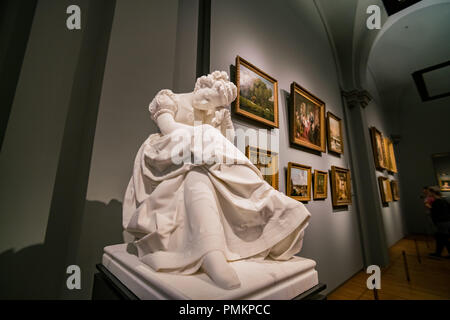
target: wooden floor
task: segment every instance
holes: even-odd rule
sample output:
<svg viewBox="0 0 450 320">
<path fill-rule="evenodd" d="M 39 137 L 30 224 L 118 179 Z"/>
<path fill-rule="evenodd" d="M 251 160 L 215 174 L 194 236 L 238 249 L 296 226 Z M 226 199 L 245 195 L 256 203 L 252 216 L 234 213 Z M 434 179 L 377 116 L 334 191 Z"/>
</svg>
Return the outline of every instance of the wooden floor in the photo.
<svg viewBox="0 0 450 320">
<path fill-rule="evenodd" d="M 383 300 L 446 300 L 450 299 L 450 259 L 446 259 L 438 260 L 427 257 L 428 253 L 433 252 L 435 244 L 433 239 L 422 236 L 410 236 L 401 240 L 389 250 L 390 260 L 390 266 L 381 269 L 381 288 L 378 292 L 378 299 Z M 361 271 L 337 289 L 328 295 L 328 300 L 374 300 L 374 292 L 366 287 L 366 281 L 370 275 Z M 405 251 L 410 277 L 410 282 L 407 281 L 403 256 L 401 251 Z M 444 248 L 443 256 L 447 254 Z M 419 254 L 417 254 L 416 243 L 418 248 Z"/>
</svg>

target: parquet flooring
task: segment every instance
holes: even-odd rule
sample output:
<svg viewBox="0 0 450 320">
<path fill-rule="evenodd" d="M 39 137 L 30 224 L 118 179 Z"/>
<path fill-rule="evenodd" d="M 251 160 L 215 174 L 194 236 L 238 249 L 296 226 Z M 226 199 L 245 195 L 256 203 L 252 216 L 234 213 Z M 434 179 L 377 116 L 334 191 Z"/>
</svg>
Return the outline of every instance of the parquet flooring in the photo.
<svg viewBox="0 0 450 320">
<path fill-rule="evenodd" d="M 435 244 L 431 237 L 421 236 L 409 236 L 401 240 L 389 249 L 390 262 L 389 266 L 381 269 L 381 288 L 378 292 L 378 296 L 380 300 L 450 300 L 450 259 L 442 259 L 440 260 L 429 258 L 427 254 L 433 252 Z M 328 295 L 327 299 L 332 300 L 374 300 L 374 292 L 366 287 L 366 282 L 369 275 L 362 270 L 334 291 Z M 403 256 L 402 251 L 405 251 L 410 278 L 410 282 L 407 281 Z M 444 248 L 444 257 L 447 253 Z"/>
</svg>

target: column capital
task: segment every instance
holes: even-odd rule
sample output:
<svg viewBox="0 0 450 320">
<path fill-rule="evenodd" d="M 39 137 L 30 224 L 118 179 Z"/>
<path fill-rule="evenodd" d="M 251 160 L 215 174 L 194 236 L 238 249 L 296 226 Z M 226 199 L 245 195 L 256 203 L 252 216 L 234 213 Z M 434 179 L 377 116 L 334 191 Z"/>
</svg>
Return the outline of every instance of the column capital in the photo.
<svg viewBox="0 0 450 320">
<path fill-rule="evenodd" d="M 372 99 L 371 95 L 365 90 L 354 90 L 350 91 L 342 91 L 342 94 L 350 108 L 357 106 L 364 108 L 367 106 Z"/>
</svg>

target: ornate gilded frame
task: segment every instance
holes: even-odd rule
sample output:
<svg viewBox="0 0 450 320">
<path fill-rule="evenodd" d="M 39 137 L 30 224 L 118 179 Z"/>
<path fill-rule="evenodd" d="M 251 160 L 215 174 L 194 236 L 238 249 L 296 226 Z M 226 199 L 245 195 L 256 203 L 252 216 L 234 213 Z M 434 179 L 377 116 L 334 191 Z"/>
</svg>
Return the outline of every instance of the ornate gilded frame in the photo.
<svg viewBox="0 0 450 320">
<path fill-rule="evenodd" d="M 288 163 L 287 178 L 287 195 L 292 198 L 299 201 L 309 201 L 311 200 L 312 168 L 309 166 L 299 164 L 291 162 Z M 307 185 L 307 195 L 305 196 L 291 196 L 293 188 L 292 184 L 291 179 L 292 168 L 294 168 L 307 171 L 308 172 Z"/>
<path fill-rule="evenodd" d="M 268 126 L 278 128 L 279 126 L 279 117 L 278 94 L 278 81 L 260 69 L 244 59 L 237 55 L 236 60 L 236 75 L 237 97 L 235 102 L 235 106 L 234 110 L 236 114 L 240 115 L 262 123 Z M 274 110 L 274 121 L 271 121 L 241 108 L 240 100 L 240 71 L 241 65 L 245 66 L 248 69 L 265 79 L 273 84 Z"/>
<path fill-rule="evenodd" d="M 325 103 L 317 97 L 312 94 L 302 87 L 295 82 L 294 81 L 291 85 L 290 103 L 289 112 L 289 122 L 290 126 L 289 130 L 290 142 L 291 144 L 307 148 L 321 152 L 326 152 L 326 145 L 325 138 L 326 134 L 325 129 L 326 129 L 325 120 Z M 313 143 L 302 140 L 299 138 L 295 137 L 295 107 L 297 99 L 295 94 L 298 94 L 304 98 L 308 100 L 316 106 L 320 108 L 320 145 L 313 144 Z"/>
</svg>

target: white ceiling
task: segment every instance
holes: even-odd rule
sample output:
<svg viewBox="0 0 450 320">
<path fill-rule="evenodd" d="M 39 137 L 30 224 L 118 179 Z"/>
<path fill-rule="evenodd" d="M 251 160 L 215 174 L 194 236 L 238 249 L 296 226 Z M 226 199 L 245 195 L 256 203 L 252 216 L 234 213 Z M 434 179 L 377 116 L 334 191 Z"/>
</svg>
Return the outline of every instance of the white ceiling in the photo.
<svg viewBox="0 0 450 320">
<path fill-rule="evenodd" d="M 373 45 L 369 56 L 368 65 L 369 71 L 374 78 L 379 94 L 383 99 L 383 104 L 389 107 L 395 106 L 400 100 L 400 95 L 408 88 L 415 85 L 411 73 L 450 60 L 450 0 L 436 3 L 413 10 L 400 17 L 392 16 L 394 22 L 386 23 Z M 450 81 L 449 73 L 440 71 L 431 75 L 435 90 L 444 90 Z"/>
</svg>

